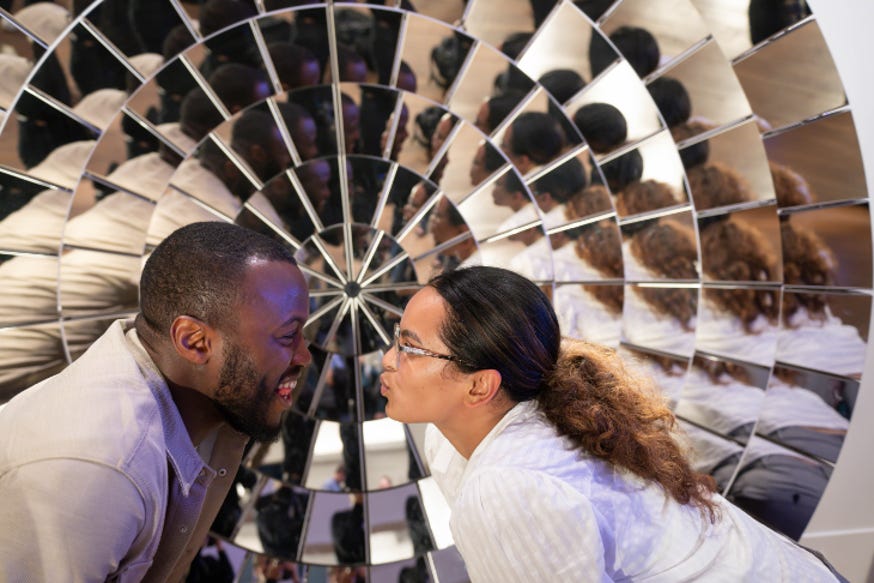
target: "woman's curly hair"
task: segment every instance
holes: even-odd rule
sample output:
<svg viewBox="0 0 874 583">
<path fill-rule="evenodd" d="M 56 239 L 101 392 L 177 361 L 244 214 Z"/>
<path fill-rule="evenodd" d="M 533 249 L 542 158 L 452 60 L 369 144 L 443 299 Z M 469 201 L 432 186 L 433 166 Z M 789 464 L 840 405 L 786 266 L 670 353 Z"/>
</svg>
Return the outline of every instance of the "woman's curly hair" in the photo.
<svg viewBox="0 0 874 583">
<path fill-rule="evenodd" d="M 714 522 L 717 517 L 717 508 L 710 495 L 716 488 L 714 478 L 694 472 L 674 436 L 677 421 L 662 396 L 648 379 L 632 374 L 615 350 L 583 341 L 567 339 L 563 340 L 559 359 L 538 399 L 540 409 L 561 434 L 569 438 L 575 445 L 594 456 L 643 478 L 660 484 L 670 496 L 681 504 L 694 504 Z"/>
<path fill-rule="evenodd" d="M 731 219 L 712 223 L 701 230 L 701 249 L 704 272 L 711 280 L 733 282 L 773 282 L 777 267 L 776 257 L 767 240 L 757 229 L 739 220 Z M 754 322 L 760 315 L 775 323 L 779 314 L 778 290 L 768 289 L 734 288 L 730 289 L 710 289 L 708 294 L 720 307 L 739 318 L 747 332 L 752 332 Z"/>
<path fill-rule="evenodd" d="M 693 233 L 690 229 L 674 221 L 659 221 L 645 228 L 634 235 L 630 247 L 631 252 L 639 262 L 660 277 L 671 279 L 699 279 L 696 264 L 698 257 L 698 252 Z M 694 289 L 641 287 L 634 290 L 658 313 L 673 316 L 685 330 L 692 330 L 691 320 L 697 313 L 697 294 Z"/>
<path fill-rule="evenodd" d="M 621 234 L 617 223 L 611 219 L 606 219 L 582 229 L 575 242 L 575 251 L 578 257 L 593 267 L 606 277 L 619 279 L 623 277 L 623 267 Z M 618 294 L 615 286 L 591 285 L 583 285 L 582 287 L 615 314 L 621 314 L 623 307 L 623 294 L 621 288 Z"/>
<path fill-rule="evenodd" d="M 814 233 L 794 225 L 787 219 L 781 223 L 781 232 L 783 255 L 783 275 L 785 284 L 821 286 L 833 285 L 837 261 L 831 249 Z M 828 302 L 824 294 L 807 293 L 803 294 L 783 294 L 783 320 L 788 324 L 800 307 L 804 307 L 812 319 L 825 320 Z"/>
</svg>

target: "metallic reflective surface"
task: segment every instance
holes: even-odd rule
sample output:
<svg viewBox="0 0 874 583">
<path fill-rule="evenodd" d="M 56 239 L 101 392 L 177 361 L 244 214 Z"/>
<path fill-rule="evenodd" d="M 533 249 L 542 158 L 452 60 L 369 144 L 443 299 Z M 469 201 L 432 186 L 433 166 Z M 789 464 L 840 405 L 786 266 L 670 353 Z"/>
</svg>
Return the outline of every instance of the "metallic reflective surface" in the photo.
<svg viewBox="0 0 874 583">
<path fill-rule="evenodd" d="M 795 538 L 801 534 L 827 482 L 852 416 L 865 356 L 872 284 L 869 208 L 855 126 L 814 14 L 753 40 L 746 6 L 714 0 L 623 0 L 597 9 L 592 2 L 416 2 L 384 6 L 259 1 L 203 35 L 202 5 L 171 0 L 152 3 L 165 31 L 175 28 L 175 44 L 127 38 L 111 15 L 128 6 L 123 0 L 108 0 L 84 6 L 51 5 L 43 16 L 15 1 L 2 13 L 0 72 L 0 402 L 75 359 L 113 320 L 136 312 L 138 272 L 149 249 L 176 227 L 197 220 L 233 221 L 281 238 L 294 248 L 311 284 L 312 313 L 307 329 L 315 356 L 278 443 L 252 447 L 217 531 L 240 577 L 293 563 L 310 576 L 361 580 L 465 580 L 447 529 L 447 510 L 428 474 L 422 451 L 423 429 L 387 420 L 376 380 L 391 331 L 410 295 L 435 272 L 475 262 L 511 267 L 538 282 L 551 295 L 565 333 L 617 347 L 651 373 L 683 422 L 698 470 L 712 473 L 724 494 L 759 518 Z M 537 162 L 511 149 L 515 119 L 548 112 L 567 139 L 561 150 Z M 273 43 L 290 41 L 309 46 L 322 73 L 312 85 L 295 85 Z M 609 104 L 620 112 L 626 128 L 622 138 L 607 144 L 601 126 L 576 123 L 591 104 Z M 658 54 L 622 43 L 623 27 L 646 27 L 658 46 Z M 547 72 L 573 70 L 579 81 L 569 89 L 552 84 Z M 200 102 L 182 126 L 183 99 L 199 88 Z M 245 84 L 242 71 L 218 71 L 231 61 L 261 71 Z M 791 505 L 780 500 L 786 481 L 805 485 Z M 350 44 L 370 61 L 356 69 Z M 527 33 L 515 47 L 502 42 L 518 32 Z"/>
</svg>

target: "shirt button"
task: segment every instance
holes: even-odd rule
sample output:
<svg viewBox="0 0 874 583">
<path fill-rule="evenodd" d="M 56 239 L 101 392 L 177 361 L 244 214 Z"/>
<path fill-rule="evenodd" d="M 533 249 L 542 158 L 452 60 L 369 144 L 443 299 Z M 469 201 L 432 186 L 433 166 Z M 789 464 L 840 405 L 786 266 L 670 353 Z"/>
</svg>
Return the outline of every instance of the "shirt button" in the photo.
<svg viewBox="0 0 874 583">
<path fill-rule="evenodd" d="M 188 530 L 187 526 L 181 526 L 179 529 L 180 533 L 184 534 L 188 532 Z"/>
<path fill-rule="evenodd" d="M 218 475 L 221 477 L 225 477 L 227 474 L 227 469 L 223 468 L 220 468 L 218 471 Z"/>
</svg>

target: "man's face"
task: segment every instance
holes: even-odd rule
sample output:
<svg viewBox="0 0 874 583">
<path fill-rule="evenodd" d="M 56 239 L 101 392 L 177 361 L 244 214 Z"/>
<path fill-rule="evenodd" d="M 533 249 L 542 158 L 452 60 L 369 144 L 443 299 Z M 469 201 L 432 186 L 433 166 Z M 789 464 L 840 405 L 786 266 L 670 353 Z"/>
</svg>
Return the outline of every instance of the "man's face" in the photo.
<svg viewBox="0 0 874 583">
<path fill-rule="evenodd" d="M 261 441 L 275 440 L 280 428 L 282 415 L 292 404 L 292 393 L 304 369 L 312 360 L 303 334 L 303 326 L 308 315 L 308 293 L 305 280 L 297 267 L 281 261 L 253 261 L 249 266 L 241 290 L 241 300 L 235 310 L 235 321 L 227 323 L 227 330 L 221 330 L 222 362 L 219 378 L 219 385 L 213 396 L 213 401 L 233 428 Z"/>
<path fill-rule="evenodd" d="M 506 173 L 496 180 L 492 192 L 493 201 L 496 206 L 510 206 L 516 201 L 516 193 L 510 192 L 506 186 Z"/>
<path fill-rule="evenodd" d="M 298 87 L 313 86 L 319 84 L 321 79 L 321 68 L 317 59 L 303 61 L 300 65 L 300 78 Z M 297 87 L 292 87 L 289 89 L 293 89 Z"/>
<path fill-rule="evenodd" d="M 459 234 L 467 229 L 453 225 L 449 218 L 449 200 L 445 198 L 441 198 L 436 205 L 431 215 L 429 222 L 429 228 L 434 238 L 435 244 L 440 244 Z"/>
<path fill-rule="evenodd" d="M 481 105 L 477 113 L 475 121 L 475 126 L 487 135 L 490 131 L 488 120 L 489 116 L 489 105 L 488 100 L 484 100 Z"/>
<path fill-rule="evenodd" d="M 319 155 L 317 140 L 317 126 L 312 118 L 303 116 L 299 118 L 294 128 L 290 128 L 292 138 L 302 161 L 309 160 Z"/>
<path fill-rule="evenodd" d="M 407 124 L 410 119 L 410 113 L 406 105 L 401 110 L 401 114 L 398 120 L 398 126 L 395 135 L 395 140 L 392 144 L 389 156 L 392 160 L 397 160 L 400 154 L 405 142 L 409 136 L 407 129 Z M 380 149 L 385 150 L 385 145 L 388 138 L 388 133 L 394 121 L 394 114 L 391 114 L 385 124 L 385 128 L 380 136 L 379 145 Z"/>
<path fill-rule="evenodd" d="M 453 126 L 453 118 L 448 114 L 444 114 L 436 127 L 431 139 L 431 151 L 432 155 L 436 154 L 445 142 Z"/>
<path fill-rule="evenodd" d="M 331 194 L 329 185 L 331 177 L 331 166 L 326 160 L 316 160 L 310 162 L 301 168 L 299 173 L 301 184 L 317 212 L 322 213 Z"/>
<path fill-rule="evenodd" d="M 476 186 L 482 183 L 489 175 L 489 173 L 485 166 L 486 145 L 483 142 L 477 149 L 474 156 L 469 174 L 472 186 Z"/>
<path fill-rule="evenodd" d="M 271 133 L 271 138 L 268 144 L 266 144 L 267 156 L 264 166 L 261 170 L 262 178 L 269 179 L 284 171 L 284 170 L 292 165 L 292 160 L 291 155 L 286 147 L 278 128 Z"/>
</svg>

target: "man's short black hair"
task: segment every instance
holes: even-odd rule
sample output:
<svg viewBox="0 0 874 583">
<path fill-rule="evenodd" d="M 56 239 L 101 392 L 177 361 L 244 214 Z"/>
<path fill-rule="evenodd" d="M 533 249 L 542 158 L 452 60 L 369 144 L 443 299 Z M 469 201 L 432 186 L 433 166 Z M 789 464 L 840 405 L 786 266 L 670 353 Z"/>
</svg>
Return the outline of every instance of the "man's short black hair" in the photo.
<svg viewBox="0 0 874 583">
<path fill-rule="evenodd" d="M 628 131 L 626 119 L 619 109 L 607 103 L 595 102 L 580 107 L 573 115 L 573 121 L 575 125 L 595 153 L 605 153 L 621 145 L 626 141 Z"/>
<path fill-rule="evenodd" d="M 515 155 L 527 155 L 534 164 L 544 164 L 550 161 L 560 154 L 565 144 L 565 137 L 563 131 L 556 121 L 546 112 L 524 112 L 514 119 L 511 125 L 512 130 L 510 148 L 511 152 Z"/>
<path fill-rule="evenodd" d="M 140 281 L 140 310 L 143 320 L 159 333 L 167 333 L 175 317 L 182 315 L 195 317 L 214 327 L 227 320 L 232 321 L 240 299 L 241 287 L 249 263 L 254 259 L 283 262 L 296 265 L 292 251 L 277 240 L 231 223 L 217 222 L 199 222 L 187 225 L 173 232 L 156 247 L 146 262 Z"/>
</svg>

